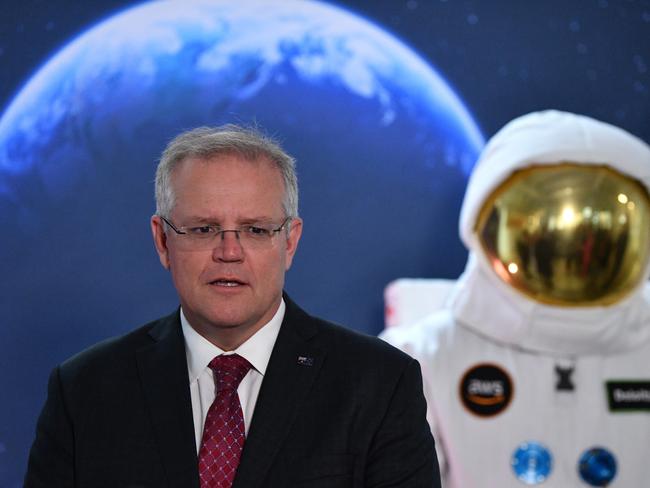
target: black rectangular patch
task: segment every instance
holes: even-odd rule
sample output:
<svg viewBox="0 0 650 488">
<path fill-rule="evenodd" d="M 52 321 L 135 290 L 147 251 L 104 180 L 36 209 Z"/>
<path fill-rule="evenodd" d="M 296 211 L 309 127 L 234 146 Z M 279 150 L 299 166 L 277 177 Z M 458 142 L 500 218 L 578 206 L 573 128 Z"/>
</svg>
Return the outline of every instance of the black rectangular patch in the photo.
<svg viewBox="0 0 650 488">
<path fill-rule="evenodd" d="M 616 381 L 607 381 L 606 385 L 609 408 L 610 412 L 628 412 L 643 411 L 650 412 L 650 381 L 646 380 L 620 380 Z"/>
</svg>

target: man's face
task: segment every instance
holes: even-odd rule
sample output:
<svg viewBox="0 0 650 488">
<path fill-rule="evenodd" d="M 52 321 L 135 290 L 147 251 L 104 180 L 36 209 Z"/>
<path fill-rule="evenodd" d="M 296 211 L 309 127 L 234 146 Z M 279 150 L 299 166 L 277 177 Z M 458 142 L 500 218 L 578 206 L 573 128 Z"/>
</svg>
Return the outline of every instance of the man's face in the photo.
<svg viewBox="0 0 650 488">
<path fill-rule="evenodd" d="M 157 250 L 162 264 L 170 271 L 187 319 L 198 332 L 221 347 L 234 348 L 249 337 L 272 318 L 280 303 L 285 273 L 290 267 L 301 234 L 302 224 L 301 219 L 292 219 L 289 237 L 284 230 L 276 234 L 268 245 L 251 249 L 232 232 L 227 232 L 216 238 L 210 250 L 189 250 L 178 241 L 187 237 L 165 229 L 159 217 L 153 216 L 152 229 Z M 177 228 L 210 224 L 219 226 L 223 229 L 236 229 L 247 224 L 263 224 L 277 229 L 286 218 L 282 205 L 284 194 L 284 184 L 280 171 L 267 160 L 249 161 L 237 155 L 218 155 L 207 159 L 189 158 L 179 164 L 172 174 L 171 181 L 175 196 L 175 204 L 169 219 Z"/>
</svg>

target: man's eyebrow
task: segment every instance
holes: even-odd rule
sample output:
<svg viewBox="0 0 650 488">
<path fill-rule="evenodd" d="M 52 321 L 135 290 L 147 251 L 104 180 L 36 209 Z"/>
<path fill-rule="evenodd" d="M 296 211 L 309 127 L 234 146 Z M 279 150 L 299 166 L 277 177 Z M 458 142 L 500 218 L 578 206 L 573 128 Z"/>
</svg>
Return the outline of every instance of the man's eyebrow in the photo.
<svg viewBox="0 0 650 488">
<path fill-rule="evenodd" d="M 268 216 L 259 216 L 257 217 L 240 219 L 238 222 L 241 224 L 246 224 L 259 223 L 270 224 L 275 223 L 273 218 L 272 218 Z"/>
</svg>

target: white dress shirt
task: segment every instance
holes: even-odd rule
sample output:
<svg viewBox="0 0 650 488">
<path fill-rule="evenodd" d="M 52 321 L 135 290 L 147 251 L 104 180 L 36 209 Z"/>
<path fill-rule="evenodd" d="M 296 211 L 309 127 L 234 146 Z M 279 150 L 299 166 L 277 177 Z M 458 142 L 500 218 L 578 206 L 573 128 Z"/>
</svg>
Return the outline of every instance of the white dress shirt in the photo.
<svg viewBox="0 0 650 488">
<path fill-rule="evenodd" d="M 197 454 L 200 448 L 205 420 L 209 409 L 216 396 L 216 389 L 212 371 L 208 366 L 214 357 L 224 354 L 238 354 L 249 362 L 253 366 L 242 380 L 237 390 L 243 413 L 246 435 L 247 435 L 262 382 L 284 315 L 286 307 L 283 299 L 280 306 L 271 320 L 246 341 L 233 351 L 224 351 L 210 342 L 193 329 L 184 314 L 182 308 L 180 313 L 182 329 L 184 335 L 188 368 Z"/>
</svg>

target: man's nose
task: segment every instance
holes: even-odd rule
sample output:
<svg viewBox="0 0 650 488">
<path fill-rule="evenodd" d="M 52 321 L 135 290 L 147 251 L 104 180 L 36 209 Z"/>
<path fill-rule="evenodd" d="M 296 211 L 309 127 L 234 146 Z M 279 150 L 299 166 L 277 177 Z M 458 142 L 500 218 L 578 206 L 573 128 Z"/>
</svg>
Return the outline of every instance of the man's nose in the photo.
<svg viewBox="0 0 650 488">
<path fill-rule="evenodd" d="M 244 253 L 240 238 L 240 231 L 236 230 L 223 230 L 217 238 L 214 249 L 213 254 L 216 260 L 225 261 L 239 261 L 243 259 Z"/>
</svg>

